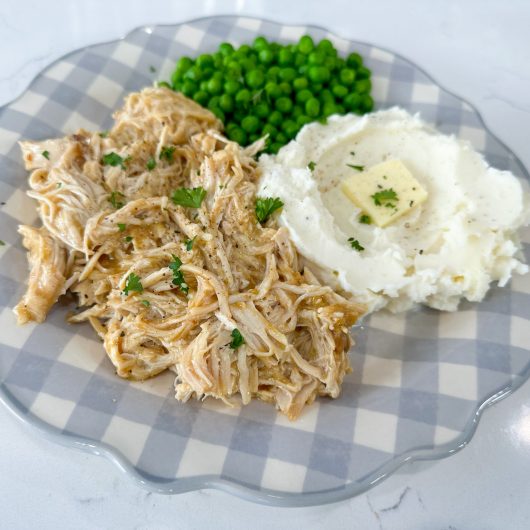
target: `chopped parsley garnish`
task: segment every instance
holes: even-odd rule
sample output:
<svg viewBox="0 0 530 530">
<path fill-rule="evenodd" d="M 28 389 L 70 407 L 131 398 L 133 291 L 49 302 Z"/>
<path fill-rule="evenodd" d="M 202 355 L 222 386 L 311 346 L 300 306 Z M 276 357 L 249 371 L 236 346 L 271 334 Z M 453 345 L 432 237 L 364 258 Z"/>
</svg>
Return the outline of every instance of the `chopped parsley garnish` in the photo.
<svg viewBox="0 0 530 530">
<path fill-rule="evenodd" d="M 361 165 L 345 164 L 349 167 L 359 171 L 364 171 L 364 167 L 366 166 Z"/>
<path fill-rule="evenodd" d="M 152 157 L 147 161 L 146 166 L 149 171 L 152 171 L 156 166 L 156 160 Z"/>
<path fill-rule="evenodd" d="M 195 188 L 180 188 L 174 191 L 172 196 L 172 200 L 174 204 L 179 205 L 186 207 L 193 208 L 199 208 L 206 195 L 206 190 L 201 187 Z"/>
<path fill-rule="evenodd" d="M 128 295 L 130 291 L 135 291 L 140 293 L 143 292 L 143 287 L 141 283 L 140 277 L 133 273 L 130 273 L 126 280 L 124 292 L 125 295 Z"/>
<path fill-rule="evenodd" d="M 103 131 L 99 133 L 99 136 L 102 138 L 106 138 L 108 135 L 108 131 Z"/>
<path fill-rule="evenodd" d="M 126 227 L 126 224 L 122 223 L 118 223 L 117 225 L 120 232 L 121 232 L 125 231 Z"/>
<path fill-rule="evenodd" d="M 2 240 L 0 240 L 0 246 L 5 246 L 5 242 Z"/>
<path fill-rule="evenodd" d="M 363 251 L 364 249 L 364 247 L 360 244 L 358 240 L 352 237 L 348 238 L 348 242 L 349 242 L 352 248 L 358 251 Z"/>
<path fill-rule="evenodd" d="M 353 156 L 355 156 L 355 152 L 354 151 L 350 151 L 350 155 Z"/>
<path fill-rule="evenodd" d="M 124 171 L 126 168 L 125 163 L 129 161 L 131 156 L 124 158 L 114 152 L 112 152 L 107 154 L 103 155 L 102 160 L 102 165 L 109 165 L 115 167 L 120 166 Z"/>
<path fill-rule="evenodd" d="M 48 160 L 50 160 L 50 154 L 48 150 L 46 150 L 42 152 L 42 156 Z"/>
<path fill-rule="evenodd" d="M 178 286 L 184 294 L 188 294 L 189 288 L 184 279 L 182 271 L 180 269 L 182 262 L 178 257 L 172 254 L 173 261 L 167 266 L 173 271 L 173 277 L 172 284 Z"/>
<path fill-rule="evenodd" d="M 173 161 L 173 156 L 176 148 L 173 146 L 163 146 L 161 149 L 159 157 L 162 161 L 162 159 L 166 159 L 169 163 Z"/>
<path fill-rule="evenodd" d="M 313 161 L 310 161 L 308 165 L 309 170 L 312 171 L 315 169 L 316 165 L 317 164 Z"/>
<path fill-rule="evenodd" d="M 232 340 L 229 345 L 231 349 L 235 350 L 245 343 L 245 340 L 240 332 L 237 328 L 236 328 L 232 330 L 231 334 Z"/>
<path fill-rule="evenodd" d="M 156 72 L 156 68 L 152 65 L 150 65 L 149 69 L 151 73 L 155 73 Z"/>
<path fill-rule="evenodd" d="M 130 242 L 134 239 L 133 238 L 132 236 L 127 236 L 124 238 L 125 242 L 129 243 Z"/>
<path fill-rule="evenodd" d="M 280 208 L 285 204 L 278 198 L 273 198 L 270 197 L 266 198 L 256 198 L 255 209 L 256 216 L 258 220 L 261 224 L 265 223 L 273 212 Z"/>
<path fill-rule="evenodd" d="M 62 182 L 58 182 L 56 186 L 57 188 L 61 188 L 62 186 Z"/>
<path fill-rule="evenodd" d="M 119 209 L 123 207 L 125 203 L 124 203 L 122 199 L 126 198 L 125 197 L 121 192 L 117 191 L 113 191 L 109 197 L 109 201 L 114 208 Z"/>
<path fill-rule="evenodd" d="M 371 197 L 374 201 L 375 205 L 379 206 L 394 207 L 396 202 L 398 201 L 398 197 L 395 191 L 391 188 L 374 193 Z"/>
<path fill-rule="evenodd" d="M 194 238 L 190 239 L 186 239 L 184 243 L 187 251 L 191 251 L 193 247 L 196 236 Z"/>
<path fill-rule="evenodd" d="M 365 214 L 361 214 L 359 218 L 359 222 L 363 224 L 371 224 L 372 222 L 372 220 L 370 216 Z"/>
<path fill-rule="evenodd" d="M 149 307 L 150 306 L 150 302 L 147 300 L 141 300 L 141 302 L 145 307 Z"/>
</svg>

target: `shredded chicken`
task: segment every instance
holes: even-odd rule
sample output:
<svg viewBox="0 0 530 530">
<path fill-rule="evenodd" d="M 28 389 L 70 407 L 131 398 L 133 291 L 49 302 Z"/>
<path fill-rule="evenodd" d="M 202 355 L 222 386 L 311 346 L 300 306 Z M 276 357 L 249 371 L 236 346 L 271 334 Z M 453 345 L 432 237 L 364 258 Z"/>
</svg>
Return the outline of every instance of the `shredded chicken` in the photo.
<svg viewBox="0 0 530 530">
<path fill-rule="evenodd" d="M 215 397 L 229 404 L 248 403 L 253 397 L 272 403 L 292 420 L 319 395 L 338 397 L 344 375 L 350 370 L 347 353 L 352 343 L 348 329 L 365 309 L 321 284 L 308 268 L 304 268 L 285 228 L 279 228 L 272 217 L 262 226 L 255 217 L 257 169 L 254 155 L 263 145 L 259 143 L 244 149 L 220 135 L 221 125 L 212 114 L 186 98 L 167 89 L 150 89 L 130 95 L 115 116 L 115 126 L 105 135 L 83 131 L 63 139 L 20 143 L 27 168 L 31 170 L 29 195 L 38 201 L 43 228 L 20 227 L 29 252 L 30 274 L 28 289 L 16 310 L 20 324 L 32 319 L 41 323 L 56 299 L 67 290 L 76 294 L 81 311 L 70 318 L 71 322 L 89 321 L 103 341 L 106 352 L 121 377 L 142 381 L 170 368 L 176 373 L 175 390 L 177 399 Z M 174 189 L 203 187 L 207 195 L 198 209 L 175 205 L 170 197 Z M 180 259 L 184 284 L 175 283 L 175 258 Z M 104 155 L 117 153 L 122 161 L 114 165 L 102 164 Z M 235 347 L 232 331 L 238 330 L 245 342 Z M 127 289 L 131 276 L 138 279 L 135 290 Z"/>
</svg>

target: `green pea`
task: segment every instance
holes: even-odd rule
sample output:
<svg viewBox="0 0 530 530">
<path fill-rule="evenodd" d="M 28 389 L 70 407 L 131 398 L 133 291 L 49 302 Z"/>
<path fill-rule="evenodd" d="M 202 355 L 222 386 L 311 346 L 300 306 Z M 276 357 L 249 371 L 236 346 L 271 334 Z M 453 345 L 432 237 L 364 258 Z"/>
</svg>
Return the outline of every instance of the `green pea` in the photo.
<svg viewBox="0 0 530 530">
<path fill-rule="evenodd" d="M 321 83 L 312 83 L 311 88 L 311 89 L 314 94 L 316 94 L 320 93 L 323 89 L 323 84 Z"/>
<path fill-rule="evenodd" d="M 255 115 L 260 118 L 264 119 L 268 117 L 270 113 L 271 110 L 269 105 L 265 102 L 260 102 L 254 106 L 252 110 Z"/>
<path fill-rule="evenodd" d="M 299 77 L 295 79 L 294 79 L 292 84 L 294 89 L 298 91 L 305 89 L 309 86 L 309 83 L 306 77 Z"/>
<path fill-rule="evenodd" d="M 258 88 L 263 85 L 265 81 L 265 77 L 264 73 L 260 70 L 255 69 L 250 71 L 249 71 L 245 77 L 246 84 L 252 88 Z"/>
<path fill-rule="evenodd" d="M 296 101 L 301 104 L 305 104 L 306 100 L 307 101 L 314 96 L 313 95 L 311 91 L 307 89 L 304 89 L 297 92 L 296 97 Z"/>
<path fill-rule="evenodd" d="M 208 82 L 207 85 L 207 89 L 209 93 L 213 95 L 217 95 L 221 93 L 223 89 L 223 87 L 222 83 L 219 79 L 215 78 L 211 78 Z"/>
<path fill-rule="evenodd" d="M 316 66 L 311 66 L 308 70 L 309 79 L 315 83 L 322 83 L 327 82 L 330 78 L 330 73 L 329 69 L 324 66 L 318 66 L 314 65 Z"/>
<path fill-rule="evenodd" d="M 212 55 L 213 58 L 214 68 L 220 68 L 223 64 L 223 59 L 224 57 L 222 53 L 221 52 L 217 52 Z"/>
<path fill-rule="evenodd" d="M 255 70 L 255 69 L 257 65 L 257 61 L 253 58 L 247 58 L 245 57 L 240 61 L 241 67 L 243 71 L 248 72 Z"/>
<path fill-rule="evenodd" d="M 259 119 L 255 116 L 249 115 L 244 118 L 241 122 L 241 128 L 248 133 L 252 133 L 256 132 L 259 128 L 260 123 Z"/>
<path fill-rule="evenodd" d="M 249 143 L 251 144 L 255 142 L 261 138 L 261 137 L 258 133 L 254 133 L 249 135 Z"/>
<path fill-rule="evenodd" d="M 355 70 L 349 68 L 345 68 L 340 71 L 339 76 L 340 81 L 343 85 L 347 86 L 351 86 L 355 80 L 356 74 L 355 75 Z"/>
<path fill-rule="evenodd" d="M 321 52 L 317 51 L 314 51 L 309 54 L 308 58 L 308 62 L 311 64 L 318 65 L 323 65 L 326 58 L 325 54 Z"/>
<path fill-rule="evenodd" d="M 282 146 L 281 144 L 277 142 L 273 142 L 269 147 L 269 152 L 273 154 L 277 154 L 279 150 L 280 150 Z"/>
<path fill-rule="evenodd" d="M 221 121 L 224 122 L 225 120 L 225 115 L 222 110 L 218 107 L 213 107 L 209 110 Z"/>
<path fill-rule="evenodd" d="M 224 92 L 227 94 L 231 95 L 235 95 L 242 87 L 242 86 L 238 81 L 231 79 L 230 79 L 225 82 L 224 87 Z"/>
<path fill-rule="evenodd" d="M 336 113 L 339 114 L 345 114 L 346 112 L 346 110 L 344 106 L 340 104 L 337 104 L 336 107 Z"/>
<path fill-rule="evenodd" d="M 234 48 L 231 44 L 227 42 L 223 42 L 219 47 L 219 52 L 223 55 L 225 56 L 233 54 L 234 50 Z"/>
<path fill-rule="evenodd" d="M 323 117 L 327 117 L 337 113 L 337 105 L 334 103 L 330 102 L 323 104 L 322 113 Z"/>
<path fill-rule="evenodd" d="M 374 104 L 373 98 L 370 95 L 366 94 L 364 95 L 363 95 L 361 99 L 361 103 L 360 107 L 363 112 L 370 112 L 373 110 Z"/>
<path fill-rule="evenodd" d="M 246 145 L 247 141 L 247 136 L 245 131 L 241 128 L 237 126 L 232 128 L 228 131 L 228 138 L 231 140 L 236 142 L 241 145 Z"/>
<path fill-rule="evenodd" d="M 306 64 L 307 58 L 307 56 L 299 52 L 295 54 L 294 63 L 295 68 L 298 68 L 305 64 Z"/>
<path fill-rule="evenodd" d="M 299 105 L 294 105 L 294 106 L 291 113 L 294 118 L 296 118 L 304 113 L 304 112 L 303 108 Z"/>
<path fill-rule="evenodd" d="M 241 67 L 238 63 L 232 62 L 226 66 L 225 73 L 225 78 L 228 79 L 239 80 L 241 76 L 242 72 Z"/>
<path fill-rule="evenodd" d="M 284 145 L 289 141 L 289 139 L 286 134 L 282 132 L 278 132 L 276 136 L 276 140 L 279 144 Z"/>
<path fill-rule="evenodd" d="M 275 136 L 277 132 L 277 128 L 273 125 L 269 123 L 265 124 L 262 130 L 262 135 L 264 135 L 268 134 L 270 138 Z"/>
<path fill-rule="evenodd" d="M 313 120 L 309 116 L 305 115 L 301 115 L 296 118 L 296 121 L 300 128 L 307 124 L 312 122 Z"/>
<path fill-rule="evenodd" d="M 281 90 L 278 85 L 274 82 L 272 81 L 268 81 L 270 82 L 267 82 L 264 88 L 266 94 L 269 98 L 274 99 L 281 96 L 282 94 Z"/>
<path fill-rule="evenodd" d="M 305 35 L 300 38 L 298 45 L 298 50 L 305 55 L 308 55 L 313 51 L 314 47 L 314 43 L 312 39 L 309 35 Z"/>
<path fill-rule="evenodd" d="M 204 106 L 206 105 L 210 97 L 208 93 L 206 91 L 200 90 L 193 95 L 194 102 L 195 101 L 201 105 Z"/>
<path fill-rule="evenodd" d="M 275 110 L 269 115 L 268 120 L 269 123 L 276 126 L 280 125 L 283 121 L 283 117 L 281 113 L 277 110 Z"/>
<path fill-rule="evenodd" d="M 306 101 L 305 106 L 305 111 L 307 115 L 314 118 L 318 116 L 320 113 L 320 104 L 319 100 L 313 97 Z"/>
<path fill-rule="evenodd" d="M 184 75 L 184 79 L 188 79 L 195 82 L 200 82 L 203 77 L 203 73 L 202 72 L 197 66 L 192 66 L 194 67 L 189 68 Z"/>
<path fill-rule="evenodd" d="M 252 51 L 250 46 L 246 44 L 243 44 L 238 48 L 237 53 L 243 56 L 248 56 L 251 52 Z"/>
<path fill-rule="evenodd" d="M 362 58 L 358 53 L 355 52 L 348 55 L 347 60 L 346 59 L 347 64 L 350 68 L 357 69 L 362 66 L 363 63 Z"/>
<path fill-rule="evenodd" d="M 183 78 L 184 73 L 181 71 L 177 69 L 175 69 L 172 74 L 171 77 L 171 81 L 172 85 L 177 85 Z"/>
<path fill-rule="evenodd" d="M 254 41 L 253 43 L 253 47 L 258 51 L 269 47 L 269 44 L 266 38 L 262 36 L 258 36 Z"/>
<path fill-rule="evenodd" d="M 371 73 L 369 69 L 368 69 L 363 66 L 364 67 L 360 67 L 356 72 L 356 78 L 360 80 L 361 79 L 368 79 L 371 77 Z"/>
<path fill-rule="evenodd" d="M 323 89 L 319 94 L 320 100 L 324 102 L 334 102 L 334 96 L 331 90 L 327 89 Z"/>
<path fill-rule="evenodd" d="M 209 80 L 204 80 L 200 82 L 199 85 L 200 90 L 208 92 L 208 84 Z"/>
<path fill-rule="evenodd" d="M 271 49 L 267 48 L 259 50 L 259 61 L 263 64 L 267 65 L 272 63 L 274 60 L 274 54 Z"/>
<path fill-rule="evenodd" d="M 291 67 L 285 67 L 287 68 L 283 68 L 280 72 L 280 78 L 281 80 L 286 82 L 290 82 L 294 80 L 297 74 L 297 73 L 295 69 Z"/>
<path fill-rule="evenodd" d="M 298 68 L 298 73 L 301 75 L 306 75 L 308 71 L 309 67 L 309 65 L 308 64 L 304 64 Z"/>
<path fill-rule="evenodd" d="M 278 85 L 283 95 L 290 95 L 292 91 L 292 87 L 290 83 L 286 82 L 282 82 Z"/>
<path fill-rule="evenodd" d="M 233 110 L 234 106 L 234 100 L 232 96 L 228 94 L 224 94 L 220 96 L 219 105 L 219 107 L 225 112 L 230 112 Z"/>
<path fill-rule="evenodd" d="M 356 92 L 362 94 L 370 92 L 371 88 L 371 83 L 370 79 L 361 79 L 357 81 L 356 80 L 354 87 Z"/>
<path fill-rule="evenodd" d="M 348 89 L 345 86 L 338 84 L 334 86 L 333 85 L 332 92 L 336 97 L 341 99 L 345 97 L 348 93 Z"/>
<path fill-rule="evenodd" d="M 213 109 L 217 108 L 219 107 L 220 97 L 218 96 L 212 96 L 214 97 L 210 97 L 209 102 L 208 100 L 207 108 L 213 111 Z"/>
<path fill-rule="evenodd" d="M 170 84 L 164 81 L 158 81 L 157 83 L 157 87 L 162 87 L 170 89 L 172 88 Z"/>
<path fill-rule="evenodd" d="M 329 39 L 324 39 L 319 42 L 316 49 L 326 54 L 332 52 L 334 49 L 333 45 Z"/>
<path fill-rule="evenodd" d="M 333 58 L 334 57 L 327 56 L 323 62 L 323 66 L 327 68 L 332 72 L 333 72 L 339 69 L 338 68 L 337 59 Z"/>
<path fill-rule="evenodd" d="M 214 61 L 212 56 L 208 54 L 201 54 L 196 60 L 196 64 L 201 68 L 213 67 L 214 65 Z"/>
<path fill-rule="evenodd" d="M 267 74 L 267 78 L 271 80 L 277 80 L 278 77 L 281 69 L 280 68 L 280 67 L 275 65 L 269 68 Z"/>
<path fill-rule="evenodd" d="M 176 64 L 176 68 L 179 70 L 184 71 L 190 68 L 193 64 L 193 62 L 189 57 L 183 56 L 178 60 Z"/>
<path fill-rule="evenodd" d="M 361 96 L 357 93 L 349 93 L 344 99 L 344 104 L 347 109 L 351 111 L 354 111 L 358 109 L 360 105 L 361 101 Z"/>
<path fill-rule="evenodd" d="M 288 48 L 284 48 L 280 50 L 278 58 L 278 64 L 281 66 L 290 66 L 293 62 L 293 54 Z"/>
<path fill-rule="evenodd" d="M 183 82 L 182 87 L 182 92 L 185 96 L 189 97 L 192 97 L 195 92 L 196 92 L 198 88 L 197 84 L 190 80 L 187 80 Z"/>
<path fill-rule="evenodd" d="M 281 97 L 276 100 L 275 106 L 276 104 L 276 109 L 282 113 L 282 114 L 286 114 L 290 112 L 293 106 L 292 100 L 289 98 L 285 97 Z"/>
<path fill-rule="evenodd" d="M 297 124 L 294 120 L 287 120 L 283 123 L 282 128 L 284 132 L 289 139 L 291 139 L 295 137 L 299 129 L 298 125 Z"/>
<path fill-rule="evenodd" d="M 237 92 L 237 93 L 235 97 L 235 100 L 237 104 L 241 105 L 245 105 L 249 103 L 251 98 L 251 94 L 249 90 L 247 89 L 242 89 Z"/>
</svg>

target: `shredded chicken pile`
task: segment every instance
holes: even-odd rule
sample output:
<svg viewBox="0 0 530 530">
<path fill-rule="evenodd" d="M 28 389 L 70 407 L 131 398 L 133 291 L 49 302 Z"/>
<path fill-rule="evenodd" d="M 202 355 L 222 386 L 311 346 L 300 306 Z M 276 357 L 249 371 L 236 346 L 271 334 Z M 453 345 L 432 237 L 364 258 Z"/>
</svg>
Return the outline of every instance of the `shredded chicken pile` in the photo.
<svg viewBox="0 0 530 530">
<path fill-rule="evenodd" d="M 309 269 L 303 267 L 285 228 L 279 228 L 272 217 L 262 226 L 255 215 L 257 169 L 254 157 L 260 145 L 244 149 L 220 135 L 221 125 L 213 114 L 181 95 L 160 87 L 131 94 L 115 117 L 115 126 L 106 134 L 83 131 L 61 139 L 21 143 L 26 168 L 31 170 L 29 195 L 38 201 L 43 227 L 20 226 L 31 267 L 27 292 L 15 309 L 19 322 L 42 321 L 59 296 L 69 291 L 76 294 L 81 311 L 70 318 L 71 322 L 89 321 L 103 341 L 106 352 L 121 377 L 142 381 L 170 368 L 177 374 L 175 384 L 176 398 L 183 401 L 211 396 L 231 404 L 256 398 L 272 403 L 292 420 L 318 395 L 338 397 L 344 375 L 350 370 L 347 354 L 352 342 L 348 331 L 363 309 L 319 282 Z M 180 187 L 206 189 L 206 197 L 198 209 L 173 204 L 171 193 Z M 186 290 L 173 282 L 175 257 L 180 260 Z M 115 153 L 124 161 L 113 166 L 102 163 L 104 155 Z M 238 329 L 245 343 L 234 348 L 232 331 Z M 132 274 L 140 280 L 136 290 L 126 289 Z"/>
</svg>

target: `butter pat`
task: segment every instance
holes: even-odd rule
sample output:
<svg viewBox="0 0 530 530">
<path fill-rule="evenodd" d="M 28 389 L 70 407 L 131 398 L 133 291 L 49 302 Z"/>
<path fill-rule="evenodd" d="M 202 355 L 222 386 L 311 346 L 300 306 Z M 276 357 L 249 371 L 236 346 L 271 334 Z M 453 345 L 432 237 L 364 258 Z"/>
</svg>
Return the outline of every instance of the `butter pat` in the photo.
<svg viewBox="0 0 530 530">
<path fill-rule="evenodd" d="M 341 189 L 346 196 L 366 214 L 370 216 L 373 223 L 380 227 L 386 226 L 415 208 L 426 200 L 428 196 L 426 191 L 413 176 L 400 160 L 389 160 L 373 166 L 365 171 L 359 172 L 352 170 L 353 174 L 342 182 Z"/>
</svg>

